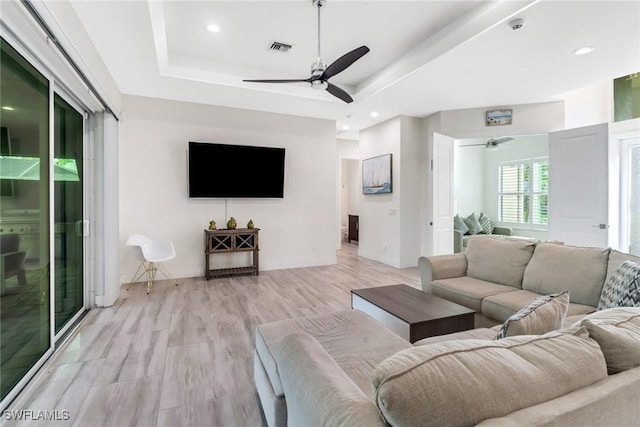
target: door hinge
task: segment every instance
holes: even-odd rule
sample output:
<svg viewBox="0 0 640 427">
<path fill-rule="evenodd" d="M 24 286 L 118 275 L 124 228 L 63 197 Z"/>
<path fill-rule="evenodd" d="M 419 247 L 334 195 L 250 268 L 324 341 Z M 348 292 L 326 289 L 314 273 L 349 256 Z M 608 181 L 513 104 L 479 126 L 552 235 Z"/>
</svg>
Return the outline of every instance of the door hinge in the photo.
<svg viewBox="0 0 640 427">
<path fill-rule="evenodd" d="M 433 171 L 433 159 L 431 159 L 430 162 L 430 170 Z"/>
</svg>

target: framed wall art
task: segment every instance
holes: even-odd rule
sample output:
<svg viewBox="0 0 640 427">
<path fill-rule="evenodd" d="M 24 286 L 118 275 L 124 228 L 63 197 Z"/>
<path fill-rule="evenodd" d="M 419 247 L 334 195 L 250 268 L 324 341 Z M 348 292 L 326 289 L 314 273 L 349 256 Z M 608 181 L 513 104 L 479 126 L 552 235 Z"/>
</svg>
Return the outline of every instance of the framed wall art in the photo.
<svg viewBox="0 0 640 427">
<path fill-rule="evenodd" d="M 367 159 L 362 161 L 362 172 L 363 194 L 377 194 L 392 193 L 392 153 L 387 154 Z"/>
<path fill-rule="evenodd" d="M 513 110 L 509 109 L 502 110 L 491 110 L 486 112 L 486 126 L 495 126 L 512 125 L 512 118 Z"/>
</svg>

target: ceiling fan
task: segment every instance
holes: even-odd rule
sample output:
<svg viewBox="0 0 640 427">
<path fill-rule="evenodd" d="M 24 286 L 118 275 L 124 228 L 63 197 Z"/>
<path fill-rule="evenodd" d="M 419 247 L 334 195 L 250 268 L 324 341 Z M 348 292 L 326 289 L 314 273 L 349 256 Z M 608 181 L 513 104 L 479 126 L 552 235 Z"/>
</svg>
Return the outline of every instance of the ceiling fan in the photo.
<svg viewBox="0 0 640 427">
<path fill-rule="evenodd" d="M 483 145 L 486 149 L 490 151 L 494 151 L 500 149 L 500 145 L 512 140 L 515 138 L 509 137 L 503 137 L 505 138 L 496 139 L 492 138 L 488 140 L 487 141 L 486 143 L 482 144 L 476 144 L 464 145 L 467 146 L 478 146 Z M 510 145 L 504 145 L 504 147 L 508 147 Z"/>
<path fill-rule="evenodd" d="M 351 103 L 354 99 L 345 91 L 327 80 L 332 77 L 343 71 L 350 66 L 356 61 L 369 52 L 368 46 L 362 46 L 347 53 L 336 60 L 328 66 L 321 58 L 320 49 L 320 11 L 326 0 L 312 0 L 313 5 L 318 9 L 318 57 L 311 67 L 311 76 L 306 79 L 284 79 L 242 80 L 246 82 L 271 83 L 288 83 L 305 82 L 310 83 L 313 88 L 324 89 L 336 97 L 347 103 Z"/>
</svg>

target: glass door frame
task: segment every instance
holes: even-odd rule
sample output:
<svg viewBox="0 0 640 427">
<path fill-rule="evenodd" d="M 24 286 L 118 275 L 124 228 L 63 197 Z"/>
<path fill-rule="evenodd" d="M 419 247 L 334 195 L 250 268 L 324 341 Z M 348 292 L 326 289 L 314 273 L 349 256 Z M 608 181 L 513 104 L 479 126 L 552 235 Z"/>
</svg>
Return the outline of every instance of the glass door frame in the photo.
<svg viewBox="0 0 640 427">
<path fill-rule="evenodd" d="M 620 231 L 619 240 L 619 249 L 627 254 L 630 250 L 630 241 L 629 237 L 630 225 L 629 211 L 630 199 L 630 188 L 629 183 L 631 170 L 630 172 L 631 149 L 640 147 L 640 132 L 621 135 L 617 136 L 620 144 L 620 150 L 619 159 L 620 163 L 619 190 L 619 227 Z"/>
<path fill-rule="evenodd" d="M 82 132 L 83 136 L 82 183 L 83 198 L 82 215 L 82 242 L 83 264 L 82 280 L 83 284 L 83 294 L 82 308 L 55 334 L 55 293 L 51 293 L 52 297 L 51 300 L 54 337 L 54 348 L 56 347 L 57 341 L 65 335 L 70 329 L 74 327 L 79 319 L 83 316 L 85 311 L 91 308 L 89 301 L 89 293 L 90 276 L 88 275 L 87 236 L 86 230 L 88 225 L 88 206 L 87 202 L 89 190 L 87 183 L 87 164 L 88 158 L 87 154 L 89 137 L 87 123 L 89 114 L 86 109 L 82 108 L 79 103 L 62 88 L 57 88 L 55 79 L 51 85 L 53 88 L 53 94 L 50 101 L 52 110 L 50 147 L 51 153 L 50 160 L 51 164 L 50 171 L 50 188 L 52 195 L 50 201 L 51 210 L 50 221 L 51 221 L 50 230 L 52 230 L 51 247 L 51 257 L 55 260 L 55 219 L 54 205 L 55 203 L 54 168 L 53 164 L 54 154 L 54 118 L 55 110 L 53 106 L 55 95 L 59 96 L 72 107 L 79 114 L 83 117 L 83 127 Z M 55 266 L 52 262 L 52 272 L 50 280 L 50 287 L 55 291 Z"/>
<path fill-rule="evenodd" d="M 49 112 L 48 134 L 49 164 L 49 198 L 48 202 L 49 214 L 49 287 L 49 347 L 0 402 L 0 410 L 5 410 L 20 394 L 30 383 L 54 353 L 60 339 L 72 328 L 77 325 L 78 319 L 94 305 L 91 298 L 94 285 L 93 278 L 89 264 L 90 237 L 87 232 L 90 219 L 94 217 L 95 212 L 89 203 L 93 201 L 90 190 L 89 181 L 93 176 L 89 173 L 90 155 L 88 120 L 91 113 L 89 108 L 83 108 L 80 101 L 66 90 L 64 84 L 57 79 L 54 71 L 41 61 L 36 58 L 34 53 L 11 31 L 5 25 L 0 25 L 0 36 L 49 82 L 48 100 Z M 55 208 L 54 169 L 53 165 L 54 153 L 54 102 L 56 94 L 61 97 L 83 117 L 83 179 L 83 240 L 83 271 L 82 275 L 83 285 L 83 300 L 82 309 L 75 314 L 56 335 L 55 330 L 55 237 L 54 228 Z"/>
</svg>

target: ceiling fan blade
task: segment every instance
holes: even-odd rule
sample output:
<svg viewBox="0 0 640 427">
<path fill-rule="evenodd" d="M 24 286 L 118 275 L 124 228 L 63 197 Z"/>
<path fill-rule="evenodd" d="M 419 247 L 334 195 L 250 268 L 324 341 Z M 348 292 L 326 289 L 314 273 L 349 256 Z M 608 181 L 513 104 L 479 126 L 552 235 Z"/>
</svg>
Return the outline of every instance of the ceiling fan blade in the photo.
<svg viewBox="0 0 640 427">
<path fill-rule="evenodd" d="M 321 79 L 326 80 L 335 75 L 343 71 L 350 66 L 356 61 L 369 52 L 369 48 L 366 46 L 362 46 L 358 48 L 351 51 L 339 58 L 328 66 L 322 75 Z"/>
<path fill-rule="evenodd" d="M 353 100 L 351 96 L 345 91 L 337 86 L 327 82 L 328 84 L 326 90 L 333 95 L 347 103 L 349 103 L 353 102 Z"/>
<path fill-rule="evenodd" d="M 307 78 L 307 79 L 275 79 L 267 80 L 269 79 L 256 80 L 250 80 L 246 79 L 242 81 L 246 82 L 250 82 L 269 83 L 288 83 L 305 82 L 309 83 L 311 82 L 311 78 Z"/>
<path fill-rule="evenodd" d="M 509 137 L 505 137 L 498 139 L 492 138 L 487 141 L 487 144 L 500 144 L 506 142 L 511 141 L 515 138 Z"/>
<path fill-rule="evenodd" d="M 506 138 L 502 138 L 494 141 L 498 144 L 510 141 L 511 141 L 515 138 L 509 137 L 504 137 Z"/>
</svg>

